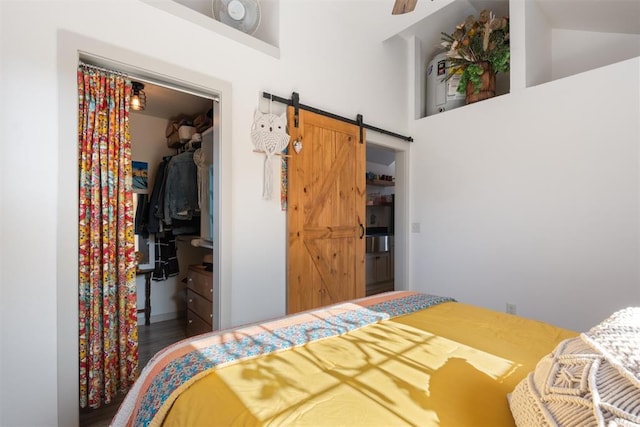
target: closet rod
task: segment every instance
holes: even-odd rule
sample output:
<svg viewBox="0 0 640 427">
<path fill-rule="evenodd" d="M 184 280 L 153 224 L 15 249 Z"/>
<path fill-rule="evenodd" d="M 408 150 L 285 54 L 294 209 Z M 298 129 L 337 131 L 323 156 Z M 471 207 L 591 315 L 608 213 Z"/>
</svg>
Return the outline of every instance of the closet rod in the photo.
<svg viewBox="0 0 640 427">
<path fill-rule="evenodd" d="M 104 72 L 117 75 L 126 78 L 131 78 L 126 73 L 119 71 L 102 67 L 95 65 L 83 62 L 84 61 L 79 61 L 79 64 L 81 67 L 93 69 L 95 70 Z"/>
<path fill-rule="evenodd" d="M 362 115 L 358 115 L 357 120 L 350 119 L 309 106 L 299 103 L 299 94 L 295 92 L 292 93 L 292 98 L 290 99 L 283 98 L 263 91 L 263 97 L 270 100 L 293 106 L 296 110 L 301 109 L 308 111 L 331 118 L 345 122 L 380 133 L 404 140 L 408 142 L 413 142 L 413 138 L 409 136 L 406 136 L 370 125 L 362 122 Z M 297 113 L 295 127 L 297 127 Z"/>
<path fill-rule="evenodd" d="M 158 78 L 150 77 L 150 75 L 156 75 L 161 79 L 164 75 L 138 68 L 133 67 L 124 63 L 107 58 L 91 53 L 80 51 L 80 56 L 79 63 L 91 67 L 104 71 L 116 73 L 137 81 L 162 87 L 168 89 L 180 91 L 192 95 L 210 99 L 216 102 L 220 102 L 220 98 L 218 94 L 212 94 L 210 90 L 205 88 L 200 89 L 200 85 L 195 85 L 189 82 L 167 76 L 167 80 L 159 80 Z M 88 63 L 87 60 L 93 62 L 103 65 L 108 64 L 109 67 L 119 68 L 126 71 L 119 71 L 109 68 Z"/>
</svg>

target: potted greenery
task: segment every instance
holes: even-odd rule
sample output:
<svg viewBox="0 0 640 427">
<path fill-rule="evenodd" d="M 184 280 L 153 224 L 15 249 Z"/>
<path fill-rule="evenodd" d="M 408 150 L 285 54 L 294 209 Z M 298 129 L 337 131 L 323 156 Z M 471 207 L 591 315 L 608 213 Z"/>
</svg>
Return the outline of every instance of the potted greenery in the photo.
<svg viewBox="0 0 640 427">
<path fill-rule="evenodd" d="M 463 22 L 457 26 L 453 34 L 441 33 L 442 46 L 447 49 L 447 55 L 449 74 L 445 79 L 449 79 L 455 74 L 460 74 L 460 81 L 456 91 L 467 96 L 466 102 L 470 103 L 495 96 L 495 74 L 499 72 L 508 72 L 510 65 L 510 52 L 509 21 L 508 17 L 496 18 L 493 12 L 482 10 L 477 19 L 471 15 Z"/>
</svg>

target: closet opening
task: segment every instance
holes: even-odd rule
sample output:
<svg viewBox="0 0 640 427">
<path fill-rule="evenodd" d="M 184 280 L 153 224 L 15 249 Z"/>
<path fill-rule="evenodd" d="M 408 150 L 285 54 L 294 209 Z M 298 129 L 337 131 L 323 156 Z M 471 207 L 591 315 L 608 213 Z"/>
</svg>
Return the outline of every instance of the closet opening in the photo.
<svg viewBox="0 0 640 427">
<path fill-rule="evenodd" d="M 221 131 L 222 108 L 221 93 L 179 81 L 164 80 L 146 71 L 138 73 L 130 67 L 89 55 L 80 54 L 80 61 L 91 67 L 101 68 L 123 74 L 143 87 L 147 105 L 141 110 L 129 109 L 129 128 L 133 169 L 133 192 L 136 254 L 138 259 L 136 281 L 138 323 L 139 372 L 158 350 L 188 336 L 219 329 L 227 323 L 221 312 L 221 270 L 215 267 L 221 265 L 221 222 L 223 194 Z M 159 216 L 159 225 L 152 229 L 146 229 L 154 194 L 165 191 L 172 176 L 168 166 L 178 158 L 190 161 L 188 186 L 197 198 L 197 210 L 189 220 L 181 221 L 164 216 L 164 209 Z M 119 400 L 96 411 L 84 409 L 80 411 L 80 425 L 87 425 L 97 415 L 88 412 L 101 412 L 107 421 L 119 406 Z M 153 204 L 162 210 L 172 203 Z M 179 182 L 185 177 L 181 173 Z M 177 193 L 184 194 L 182 188 Z"/>
<path fill-rule="evenodd" d="M 372 132 L 368 137 L 366 152 L 366 222 L 365 279 L 367 296 L 394 290 L 408 290 L 408 278 L 407 247 L 408 239 L 407 230 L 408 154 L 409 144 L 381 144 L 382 138 Z"/>
<path fill-rule="evenodd" d="M 188 306 L 194 304 L 193 299 L 202 296 L 207 299 L 201 303 L 209 306 L 206 313 L 199 313 L 210 330 L 219 328 L 219 320 L 213 308 L 213 290 L 206 295 L 187 296 L 189 281 L 188 272 L 195 267 L 202 267 L 200 272 L 206 273 L 206 280 L 213 286 L 214 235 L 218 233 L 215 222 L 216 212 L 214 200 L 215 189 L 215 162 L 218 145 L 215 124 L 219 119 L 219 99 L 181 90 L 167 85 L 163 87 L 145 80 L 146 109 L 137 111 L 131 110 L 129 118 L 132 147 L 132 160 L 143 167 L 146 173 L 148 185 L 144 188 L 134 188 L 135 197 L 155 205 L 154 194 L 171 187 L 168 181 L 173 175 L 165 175 L 161 169 L 169 167 L 172 160 L 186 156 L 192 164 L 188 171 L 195 173 L 186 189 L 180 191 L 197 196 L 199 211 L 194 212 L 195 219 L 189 223 L 160 221 L 148 230 L 136 230 L 137 250 L 149 255 L 149 259 L 139 264 L 140 273 L 137 278 L 138 324 L 148 326 L 166 320 L 182 319 L 187 327 L 193 328 L 194 319 L 186 320 Z M 171 256 L 175 250 L 175 260 L 165 258 L 161 248 L 168 244 Z M 144 273 L 152 269 L 150 290 Z M 136 213 L 136 224 L 143 223 L 137 216 L 143 209 L 137 209 Z M 162 207 L 157 207 L 158 213 L 163 211 Z M 165 207 L 171 203 L 165 199 Z"/>
<path fill-rule="evenodd" d="M 394 263 L 395 195 L 395 152 L 389 149 L 368 145 L 366 151 L 366 222 L 365 279 L 367 296 L 394 290 Z"/>
</svg>

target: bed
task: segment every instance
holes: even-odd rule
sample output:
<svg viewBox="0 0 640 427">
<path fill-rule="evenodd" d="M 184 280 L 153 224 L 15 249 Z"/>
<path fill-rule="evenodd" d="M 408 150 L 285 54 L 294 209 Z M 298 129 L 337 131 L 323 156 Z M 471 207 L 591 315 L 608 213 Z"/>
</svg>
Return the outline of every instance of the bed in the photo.
<svg viewBox="0 0 640 427">
<path fill-rule="evenodd" d="M 490 426 L 542 425 L 545 418 L 552 421 L 554 413 L 535 406 L 546 398 L 540 395 L 535 373 L 541 363 L 559 378 L 566 374 L 584 376 L 578 385 L 584 385 L 588 371 L 574 363 L 559 367 L 555 360 L 566 356 L 553 354 L 558 348 L 583 354 L 585 349 L 571 344 L 584 335 L 541 322 L 457 302 L 450 298 L 405 291 L 395 291 L 293 315 L 271 321 L 193 337 L 168 347 L 153 357 L 122 404 L 111 425 L 218 426 L 234 425 L 379 426 L 413 425 L 428 426 Z M 631 415 L 637 409 L 640 422 L 640 392 L 637 407 L 625 408 Z M 631 374 L 629 391 L 638 390 Z"/>
</svg>

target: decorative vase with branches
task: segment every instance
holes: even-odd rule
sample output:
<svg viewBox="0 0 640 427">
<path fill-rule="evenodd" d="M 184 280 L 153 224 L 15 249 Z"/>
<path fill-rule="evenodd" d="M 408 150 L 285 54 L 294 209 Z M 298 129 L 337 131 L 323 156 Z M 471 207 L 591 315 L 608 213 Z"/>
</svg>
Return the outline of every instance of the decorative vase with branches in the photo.
<svg viewBox="0 0 640 427">
<path fill-rule="evenodd" d="M 449 79 L 455 74 L 460 74 L 460 81 L 456 91 L 467 95 L 467 103 L 490 97 L 495 95 L 495 73 L 510 71 L 510 52 L 509 21 L 508 17 L 497 18 L 492 11 L 482 10 L 477 19 L 472 15 L 468 16 L 465 21 L 457 25 L 453 33 L 441 33 L 442 46 L 447 49 L 447 55 L 449 74 L 445 79 Z"/>
</svg>

